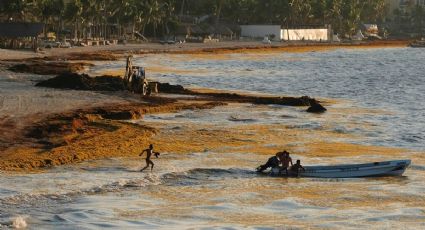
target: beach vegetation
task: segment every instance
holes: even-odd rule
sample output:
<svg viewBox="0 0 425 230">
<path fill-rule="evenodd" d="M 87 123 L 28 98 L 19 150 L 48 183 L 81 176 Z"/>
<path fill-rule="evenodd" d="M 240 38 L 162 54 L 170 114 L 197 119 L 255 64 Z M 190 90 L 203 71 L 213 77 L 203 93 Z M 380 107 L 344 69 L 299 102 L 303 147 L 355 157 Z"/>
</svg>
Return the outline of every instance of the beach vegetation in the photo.
<svg viewBox="0 0 425 230">
<path fill-rule="evenodd" d="M 425 11 L 423 6 L 418 5 L 410 6 L 412 9 L 407 13 L 396 9 L 389 13 L 389 0 L 352 0 L 348 1 L 340 0 L 72 0 L 2 0 L 0 4 L 0 21 L 37 22 L 46 23 L 45 34 L 50 31 L 59 34 L 65 34 L 78 39 L 90 37 L 109 39 L 112 35 L 120 37 L 127 36 L 133 39 L 146 36 L 151 37 L 158 37 L 175 33 L 179 25 L 187 23 L 184 19 L 193 18 L 189 22 L 193 24 L 207 24 L 213 26 L 220 24 L 230 25 L 253 24 L 280 24 L 284 28 L 293 28 L 316 25 L 330 25 L 334 32 L 347 37 L 354 35 L 363 23 L 387 24 L 390 20 L 397 28 L 406 24 L 410 24 L 410 29 L 422 32 L 425 24 Z M 388 19 L 388 13 L 393 15 L 392 20 Z"/>
</svg>

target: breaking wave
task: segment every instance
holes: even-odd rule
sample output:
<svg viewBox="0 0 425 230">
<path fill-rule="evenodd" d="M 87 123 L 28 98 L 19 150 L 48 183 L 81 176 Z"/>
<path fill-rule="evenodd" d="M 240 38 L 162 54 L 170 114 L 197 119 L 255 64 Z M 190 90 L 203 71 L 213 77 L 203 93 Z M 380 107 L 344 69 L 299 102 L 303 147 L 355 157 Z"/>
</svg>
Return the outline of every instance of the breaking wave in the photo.
<svg viewBox="0 0 425 230">
<path fill-rule="evenodd" d="M 1 220 L 0 218 L 0 229 L 10 229 L 8 228 L 15 229 L 25 229 L 29 226 L 28 225 L 26 221 L 26 217 L 19 215 L 17 216 L 8 216 L 7 221 Z M 0 213 L 0 217 L 3 217 L 2 214 L 3 213 Z"/>
<path fill-rule="evenodd" d="M 162 176 L 164 183 L 176 185 L 186 186 L 191 185 L 197 185 L 217 180 L 222 180 L 226 178 L 250 178 L 258 175 L 252 170 L 233 168 L 228 169 L 212 168 L 195 168 L 184 172 L 175 172 L 167 173 Z"/>
<path fill-rule="evenodd" d="M 24 206 L 42 204 L 46 205 L 51 204 L 64 203 L 71 202 L 73 198 L 85 195 L 91 195 L 114 192 L 120 192 L 124 190 L 133 189 L 137 189 L 151 185 L 157 185 L 161 184 L 161 180 L 158 176 L 149 174 L 139 179 L 124 179 L 99 186 L 95 186 L 90 188 L 62 193 L 47 193 L 35 194 L 31 193 L 14 195 L 12 196 L 0 199 L 0 205 L 9 206 L 11 205 L 16 206 Z"/>
<path fill-rule="evenodd" d="M 86 195 L 93 195 L 107 193 L 112 193 L 121 192 L 125 190 L 138 189 L 148 186 L 164 184 L 183 185 L 194 185 L 204 183 L 214 180 L 221 180 L 227 178 L 246 178 L 255 177 L 256 175 L 253 170 L 234 168 L 227 169 L 213 168 L 195 168 L 181 172 L 172 172 L 161 175 L 153 174 L 146 174 L 143 178 L 133 179 L 123 179 L 102 185 L 92 187 L 87 189 L 83 189 L 61 193 L 30 193 L 13 195 L 0 199 L 0 204 L 4 207 L 32 206 L 43 205 L 49 205 L 63 204 L 71 201 L 76 197 L 80 197 Z"/>
<path fill-rule="evenodd" d="M 27 223 L 23 217 L 21 216 L 19 216 L 15 218 L 12 223 L 12 227 L 16 229 L 22 229 L 27 227 Z"/>
</svg>

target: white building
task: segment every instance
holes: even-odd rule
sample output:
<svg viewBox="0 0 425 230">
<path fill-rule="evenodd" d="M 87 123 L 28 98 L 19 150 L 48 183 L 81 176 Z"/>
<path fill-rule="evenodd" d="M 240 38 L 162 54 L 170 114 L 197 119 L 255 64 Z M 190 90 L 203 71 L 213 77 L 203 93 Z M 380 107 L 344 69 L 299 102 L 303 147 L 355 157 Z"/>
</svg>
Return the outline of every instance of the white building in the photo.
<svg viewBox="0 0 425 230">
<path fill-rule="evenodd" d="M 281 41 L 282 39 L 281 26 L 279 25 L 241 25 L 241 37 L 260 38 L 269 37 L 271 40 L 276 41 Z"/>
<path fill-rule="evenodd" d="M 267 37 L 274 41 L 280 41 L 284 40 L 289 41 L 298 41 L 302 40 L 311 41 L 327 41 L 331 39 L 330 30 L 326 28 L 312 29 L 282 29 L 280 25 L 241 25 L 241 37 L 259 38 L 264 39 L 262 38 Z"/>
<path fill-rule="evenodd" d="M 281 30 L 282 36 L 281 34 L 282 40 L 291 41 L 298 41 L 302 40 L 311 41 L 327 41 L 331 38 L 330 37 L 329 29 L 325 28 L 321 28 L 323 29 L 283 29 Z"/>
</svg>

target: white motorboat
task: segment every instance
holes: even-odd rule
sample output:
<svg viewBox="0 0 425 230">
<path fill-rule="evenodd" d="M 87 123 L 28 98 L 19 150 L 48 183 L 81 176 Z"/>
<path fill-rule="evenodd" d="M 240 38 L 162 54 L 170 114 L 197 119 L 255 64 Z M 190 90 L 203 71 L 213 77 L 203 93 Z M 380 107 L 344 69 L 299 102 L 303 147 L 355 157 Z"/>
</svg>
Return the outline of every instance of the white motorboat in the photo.
<svg viewBox="0 0 425 230">
<path fill-rule="evenodd" d="M 305 177 L 328 178 L 342 178 L 365 177 L 392 176 L 401 176 L 410 164 L 412 160 L 394 160 L 395 161 L 372 162 L 374 163 L 356 164 L 330 165 L 326 166 L 304 166 L 305 172 L 301 169 L 298 174 L 299 177 Z M 277 168 L 271 169 L 270 175 L 275 176 L 287 176 L 285 170 L 282 171 Z M 289 176 L 296 176 L 297 173 L 289 170 Z"/>
</svg>

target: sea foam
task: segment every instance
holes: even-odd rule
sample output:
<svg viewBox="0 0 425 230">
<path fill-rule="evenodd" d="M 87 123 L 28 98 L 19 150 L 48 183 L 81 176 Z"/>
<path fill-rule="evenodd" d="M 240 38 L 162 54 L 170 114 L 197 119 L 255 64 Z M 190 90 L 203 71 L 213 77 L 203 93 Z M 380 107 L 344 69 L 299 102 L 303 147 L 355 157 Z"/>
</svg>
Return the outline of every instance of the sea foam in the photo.
<svg viewBox="0 0 425 230">
<path fill-rule="evenodd" d="M 19 216 L 17 216 L 13 221 L 12 223 L 12 227 L 15 229 L 22 229 L 27 227 L 28 225 L 24 218 L 25 217 Z"/>
</svg>

